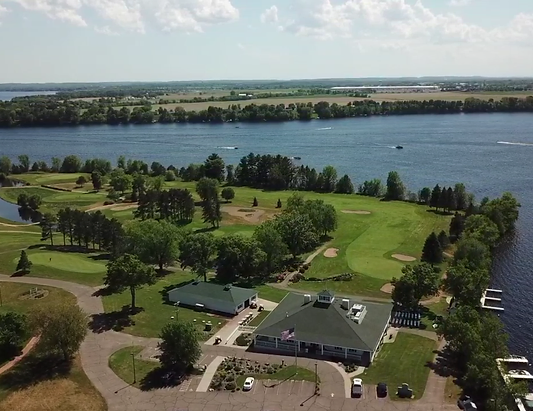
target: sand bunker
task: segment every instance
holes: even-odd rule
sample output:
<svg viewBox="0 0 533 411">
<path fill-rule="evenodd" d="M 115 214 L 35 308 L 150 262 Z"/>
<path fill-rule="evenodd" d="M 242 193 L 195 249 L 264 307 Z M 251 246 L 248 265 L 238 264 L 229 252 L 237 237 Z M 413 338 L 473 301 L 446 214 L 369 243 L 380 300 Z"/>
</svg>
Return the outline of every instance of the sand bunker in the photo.
<svg viewBox="0 0 533 411">
<path fill-rule="evenodd" d="M 401 254 L 393 254 L 392 257 L 400 261 L 405 262 L 409 262 L 416 261 L 416 258 L 414 257 Z"/>
<path fill-rule="evenodd" d="M 338 249 L 334 248 L 328 248 L 324 253 L 324 257 L 331 258 L 337 257 Z"/>
<path fill-rule="evenodd" d="M 372 213 L 370 211 L 360 210 L 341 210 L 342 213 L 351 214 L 368 215 Z"/>
<path fill-rule="evenodd" d="M 221 211 L 226 213 L 232 216 L 241 218 L 248 222 L 253 223 L 259 223 L 261 220 L 261 216 L 265 215 L 265 211 L 260 209 L 244 209 L 241 207 L 229 206 L 221 207 Z"/>
<path fill-rule="evenodd" d="M 386 283 L 380 288 L 380 292 L 381 291 L 388 294 L 392 294 L 394 287 L 391 283 Z"/>
</svg>

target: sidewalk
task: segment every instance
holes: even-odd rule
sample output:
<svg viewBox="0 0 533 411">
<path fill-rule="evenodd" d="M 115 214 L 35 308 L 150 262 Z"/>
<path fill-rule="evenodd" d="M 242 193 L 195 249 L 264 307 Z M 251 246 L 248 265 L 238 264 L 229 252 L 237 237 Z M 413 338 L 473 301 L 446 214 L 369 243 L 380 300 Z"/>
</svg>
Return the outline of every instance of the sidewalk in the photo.
<svg viewBox="0 0 533 411">
<path fill-rule="evenodd" d="M 198 392 L 208 392 L 210 384 L 219 366 L 224 360 L 226 357 L 221 356 L 217 356 L 208 366 L 204 373 L 204 374 L 196 390 Z"/>
</svg>

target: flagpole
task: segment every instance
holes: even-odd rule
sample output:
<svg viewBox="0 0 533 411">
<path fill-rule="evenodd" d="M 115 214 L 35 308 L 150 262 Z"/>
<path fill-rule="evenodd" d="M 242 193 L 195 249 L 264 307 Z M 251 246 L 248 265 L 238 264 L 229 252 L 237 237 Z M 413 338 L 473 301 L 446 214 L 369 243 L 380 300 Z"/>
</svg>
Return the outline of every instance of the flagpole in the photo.
<svg viewBox="0 0 533 411">
<path fill-rule="evenodd" d="M 295 362 L 296 372 L 297 374 L 297 369 L 298 365 L 297 360 L 298 362 L 298 353 L 299 343 L 296 337 L 295 327 L 294 326 L 294 330 L 295 346 Z"/>
</svg>

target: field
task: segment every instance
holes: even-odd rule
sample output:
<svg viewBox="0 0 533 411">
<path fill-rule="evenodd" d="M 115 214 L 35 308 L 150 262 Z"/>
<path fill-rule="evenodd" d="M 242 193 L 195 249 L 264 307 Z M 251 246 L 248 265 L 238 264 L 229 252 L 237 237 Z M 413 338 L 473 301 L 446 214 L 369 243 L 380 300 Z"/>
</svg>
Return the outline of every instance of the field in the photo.
<svg viewBox="0 0 533 411">
<path fill-rule="evenodd" d="M 48 364 L 42 363 L 43 359 L 33 352 L 7 373 L 0 375 L 0 410 L 21 411 L 37 411 L 46 410 L 69 411 L 74 409 L 85 411 L 103 411 L 107 408 L 104 400 L 92 385 L 83 371 L 79 359 L 75 359 L 69 368 L 56 369 Z M 10 311 L 28 314 L 32 310 L 63 302 L 75 304 L 75 298 L 72 294 L 56 288 L 39 286 L 38 288 L 49 293 L 41 299 L 27 299 L 29 290 L 36 287 L 28 284 L 0 283 L 2 295 L 2 304 L 0 308 L 0 313 Z"/>
<path fill-rule="evenodd" d="M 349 97 L 342 95 L 335 95 L 328 94 L 317 96 L 303 96 L 255 99 L 238 101 L 217 101 L 193 103 L 177 103 L 159 104 L 153 105 L 153 109 L 157 110 L 160 106 L 169 110 L 177 107 L 181 107 L 187 111 L 198 111 L 206 109 L 210 106 L 225 108 L 234 104 L 240 104 L 242 107 L 253 103 L 257 105 L 265 104 L 274 105 L 283 103 L 287 105 L 291 103 L 306 103 L 311 102 L 314 104 L 323 101 L 345 105 L 349 102 L 364 100 L 364 98 Z M 377 101 L 421 100 L 440 100 L 457 101 L 472 97 L 486 100 L 493 99 L 498 100 L 504 97 L 525 97 L 533 94 L 533 92 L 519 92 L 446 92 L 424 93 L 381 93 L 371 94 L 370 98 Z M 166 99 L 170 100 L 177 99 L 191 99 L 196 96 L 206 98 L 212 95 L 218 96 L 229 95 L 229 91 L 222 92 L 210 93 L 200 96 L 197 94 L 189 94 Z M 278 90 L 278 92 L 288 92 L 288 90 Z"/>
<path fill-rule="evenodd" d="M 430 370 L 427 363 L 432 361 L 434 355 L 433 351 L 436 347 L 436 342 L 430 339 L 415 335 L 398 332 L 395 342 L 384 344 L 372 365 L 368 368 L 362 376 L 363 382 L 367 384 L 377 384 L 380 382 L 384 382 L 388 384 L 390 397 L 395 400 L 396 388 L 403 383 L 408 383 L 414 394 L 415 398 L 420 399 L 424 393 L 425 387 Z"/>
</svg>

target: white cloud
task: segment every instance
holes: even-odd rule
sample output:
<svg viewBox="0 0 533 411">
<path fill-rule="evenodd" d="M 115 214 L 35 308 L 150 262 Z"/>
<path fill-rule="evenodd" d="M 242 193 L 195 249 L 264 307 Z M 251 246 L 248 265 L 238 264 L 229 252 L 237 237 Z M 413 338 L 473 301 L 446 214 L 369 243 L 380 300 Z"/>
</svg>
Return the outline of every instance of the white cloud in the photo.
<svg viewBox="0 0 533 411">
<path fill-rule="evenodd" d="M 471 3 L 471 0 L 450 0 L 448 4 L 451 6 L 458 7 L 462 7 L 467 5 Z"/>
<path fill-rule="evenodd" d="M 117 32 L 112 30 L 109 26 L 101 26 L 103 27 L 96 26 L 95 28 L 94 26 L 94 31 L 100 34 L 112 36 L 115 36 L 119 34 Z"/>
<path fill-rule="evenodd" d="M 238 43 L 237 46 L 240 50 L 246 50 L 246 45 L 245 47 L 242 43 Z"/>
<path fill-rule="evenodd" d="M 144 33 L 148 23 L 167 31 L 174 30 L 188 32 L 203 32 L 206 26 L 234 21 L 239 19 L 239 10 L 232 5 L 232 0 L 4 0 L 16 2 L 25 9 L 44 13 L 51 18 L 63 20 L 81 26 L 87 25 L 83 17 L 85 11 L 95 10 L 99 17 L 125 30 Z"/>
<path fill-rule="evenodd" d="M 272 5 L 271 7 L 267 9 L 260 15 L 260 19 L 262 23 L 277 23 L 279 19 L 278 16 L 278 9 L 276 5 Z"/>
</svg>

